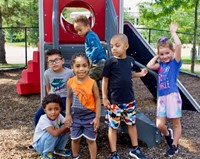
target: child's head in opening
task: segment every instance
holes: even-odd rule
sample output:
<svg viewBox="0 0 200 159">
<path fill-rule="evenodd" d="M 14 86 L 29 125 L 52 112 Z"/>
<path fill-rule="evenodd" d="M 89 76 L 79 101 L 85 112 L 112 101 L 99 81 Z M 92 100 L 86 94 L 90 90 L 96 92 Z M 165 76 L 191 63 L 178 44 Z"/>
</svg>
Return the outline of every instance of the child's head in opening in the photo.
<svg viewBox="0 0 200 159">
<path fill-rule="evenodd" d="M 166 63 L 172 60 L 174 56 L 174 49 L 173 44 L 170 39 L 167 38 L 167 37 L 163 37 L 159 39 L 157 43 L 157 47 L 158 55 L 160 59 L 163 63 Z"/>
<path fill-rule="evenodd" d="M 83 80 L 87 77 L 90 67 L 90 62 L 87 56 L 85 55 L 87 54 L 81 53 L 77 53 L 73 55 L 71 61 L 71 67 L 74 73 L 77 77 L 79 79 Z"/>
<path fill-rule="evenodd" d="M 84 36 L 86 35 L 89 30 L 90 32 L 91 26 L 90 28 L 90 23 L 89 19 L 85 16 L 84 15 L 80 15 L 76 17 L 75 18 L 73 24 L 74 24 L 74 28 L 78 35 L 80 36 Z"/>
<path fill-rule="evenodd" d="M 58 72 L 62 72 L 64 68 L 63 69 L 64 59 L 61 52 L 59 50 L 55 49 L 50 49 L 52 50 L 48 50 L 46 53 L 46 58 L 49 68 L 51 68 L 53 71 Z"/>
<path fill-rule="evenodd" d="M 45 113 L 46 113 L 48 118 L 51 120 L 56 120 L 60 113 L 62 106 L 62 100 L 60 96 L 56 94 L 51 94 L 47 95 L 47 96 L 43 98 L 42 104 L 42 108 L 43 108 Z"/>
<path fill-rule="evenodd" d="M 126 51 L 128 48 L 129 47 L 128 40 L 127 36 L 124 34 L 117 34 L 113 36 L 110 41 L 111 51 L 114 56 L 118 58 L 126 58 Z"/>
</svg>

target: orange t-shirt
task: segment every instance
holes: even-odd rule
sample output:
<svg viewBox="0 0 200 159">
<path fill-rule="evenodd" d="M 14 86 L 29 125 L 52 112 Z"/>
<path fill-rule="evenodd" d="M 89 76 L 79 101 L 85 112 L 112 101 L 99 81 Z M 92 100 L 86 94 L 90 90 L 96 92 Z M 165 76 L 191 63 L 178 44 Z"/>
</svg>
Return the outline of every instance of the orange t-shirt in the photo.
<svg viewBox="0 0 200 159">
<path fill-rule="evenodd" d="M 81 84 L 77 83 L 76 78 L 76 76 L 73 77 L 68 80 L 68 85 L 71 87 L 70 91 L 72 91 L 73 95 L 77 97 L 75 98 L 78 98 L 79 102 L 85 107 L 93 111 L 94 112 L 96 112 L 96 107 L 93 91 L 93 86 L 95 81 L 88 76 L 88 79 L 82 83 Z M 76 107 L 76 100 L 73 100 L 72 106 Z"/>
</svg>

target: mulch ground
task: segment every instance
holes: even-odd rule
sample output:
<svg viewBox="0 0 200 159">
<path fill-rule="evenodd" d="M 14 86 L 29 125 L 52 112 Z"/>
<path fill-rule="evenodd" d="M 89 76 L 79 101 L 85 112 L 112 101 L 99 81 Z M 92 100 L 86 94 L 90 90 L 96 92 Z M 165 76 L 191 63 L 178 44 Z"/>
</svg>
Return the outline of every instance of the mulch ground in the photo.
<svg viewBox="0 0 200 159">
<path fill-rule="evenodd" d="M 40 95 L 18 96 L 16 89 L 16 85 L 17 81 L 21 78 L 21 71 L 12 71 L 8 72 L 0 72 L 0 159 L 36 159 L 40 157 L 35 151 L 31 151 L 26 148 L 32 141 L 33 134 L 34 130 L 33 121 L 33 117 L 34 113 L 38 108 L 40 104 Z M 181 139 L 180 140 L 180 152 L 172 158 L 176 159 L 200 159 L 200 113 L 193 111 L 189 111 L 183 110 L 182 124 L 183 130 Z M 138 108 L 138 110 L 142 112 L 154 122 L 155 122 L 155 118 L 156 106 L 155 100 L 152 96 L 147 89 L 139 79 L 134 79 L 135 91 Z M 97 140 L 98 148 L 98 159 L 105 159 L 109 157 L 110 150 L 107 138 L 107 126 L 102 122 L 100 127 Z M 182 74 L 180 74 L 179 78 L 182 83 L 189 91 L 195 100 L 200 104 L 200 78 L 197 78 Z M 162 139 L 160 144 L 156 145 L 152 148 L 148 148 L 143 145 L 141 145 L 142 150 L 148 159 L 164 159 L 163 152 L 164 154 L 167 148 L 164 138 Z M 118 133 L 118 138 L 117 147 L 122 159 L 129 159 L 128 154 L 130 146 L 130 141 L 128 136 L 120 131 Z M 83 138 L 80 151 L 81 159 L 89 159 L 89 154 L 88 150 L 87 145 Z M 63 159 L 61 158 L 57 157 L 59 159 Z"/>
</svg>

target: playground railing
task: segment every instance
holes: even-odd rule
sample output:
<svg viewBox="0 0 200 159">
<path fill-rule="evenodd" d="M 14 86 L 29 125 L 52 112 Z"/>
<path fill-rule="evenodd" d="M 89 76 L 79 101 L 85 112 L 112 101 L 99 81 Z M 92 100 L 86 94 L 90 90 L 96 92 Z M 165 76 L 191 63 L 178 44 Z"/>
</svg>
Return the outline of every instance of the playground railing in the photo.
<svg viewBox="0 0 200 159">
<path fill-rule="evenodd" d="M 5 40 L 5 50 L 6 54 L 5 57 L 8 64 L 9 65 L 0 65 L 0 71 L 4 70 L 17 69 L 23 67 L 21 68 L 25 68 L 27 67 L 27 63 L 32 57 L 32 52 L 35 51 L 37 46 L 39 34 L 39 28 L 37 27 L 1 27 L 0 32 L 2 30 L 4 34 Z M 162 36 L 166 36 L 170 37 L 170 34 L 168 30 L 163 30 L 151 28 L 142 28 L 137 27 L 137 28 L 142 35 L 148 42 L 153 48 L 156 48 L 156 43 L 157 39 Z M 191 59 L 192 50 L 192 46 L 191 42 L 193 38 L 194 35 L 192 33 L 178 32 L 178 34 L 180 37 L 183 44 L 183 50 L 182 56 L 188 58 L 186 59 Z M 197 35 L 197 40 L 196 55 L 195 55 L 197 63 L 199 63 L 200 57 L 200 34 Z M 33 47 L 30 46 L 35 46 Z"/>
</svg>

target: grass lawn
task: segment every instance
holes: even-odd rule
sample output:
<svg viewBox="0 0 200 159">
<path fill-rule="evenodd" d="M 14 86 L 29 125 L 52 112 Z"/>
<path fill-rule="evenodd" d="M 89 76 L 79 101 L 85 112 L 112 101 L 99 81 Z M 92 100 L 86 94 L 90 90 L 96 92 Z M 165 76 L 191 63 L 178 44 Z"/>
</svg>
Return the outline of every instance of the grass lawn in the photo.
<svg viewBox="0 0 200 159">
<path fill-rule="evenodd" d="M 17 68 L 25 67 L 25 64 L 0 64 L 0 70 L 12 69 Z"/>
</svg>

